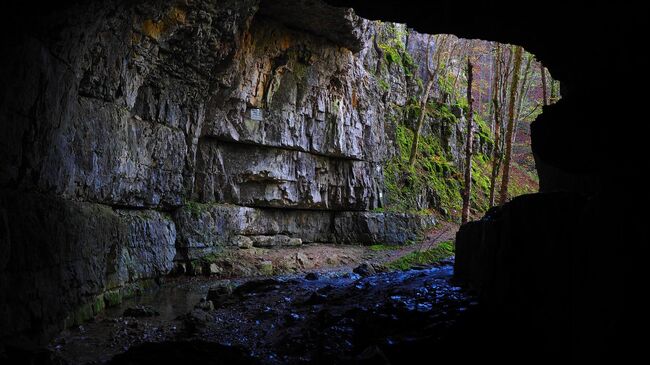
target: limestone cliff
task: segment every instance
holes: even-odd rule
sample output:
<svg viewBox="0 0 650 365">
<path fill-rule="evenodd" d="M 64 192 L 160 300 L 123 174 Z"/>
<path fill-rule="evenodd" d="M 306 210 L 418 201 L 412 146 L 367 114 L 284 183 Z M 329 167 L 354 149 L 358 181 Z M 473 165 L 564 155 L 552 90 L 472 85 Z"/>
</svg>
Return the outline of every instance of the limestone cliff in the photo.
<svg viewBox="0 0 650 365">
<path fill-rule="evenodd" d="M 38 333 L 81 321 L 178 267 L 187 270 L 201 257 L 228 249 L 293 245 L 314 242 L 399 244 L 416 238 L 421 230 L 434 222 L 433 216 L 386 209 L 385 166 L 397 154 L 395 120 L 420 88 L 403 64 L 388 62 L 375 44 L 394 25 L 375 23 L 357 17 L 351 11 L 309 1 L 201 1 L 143 1 L 128 5 L 111 1 L 68 8 L 42 18 L 42 27 L 31 31 L 11 45 L 7 65 L 0 72 L 0 79 L 5 86 L 0 95 L 1 138 L 0 156 L 0 289 L 21 288 L 0 300 L 0 338 L 19 333 Z M 439 140 L 454 161 L 461 161 L 462 127 L 436 119 L 427 134 Z M 418 198 L 418 209 L 436 208 L 436 191 L 426 190 Z M 417 54 L 417 33 L 398 35 L 414 40 L 408 45 Z"/>
</svg>

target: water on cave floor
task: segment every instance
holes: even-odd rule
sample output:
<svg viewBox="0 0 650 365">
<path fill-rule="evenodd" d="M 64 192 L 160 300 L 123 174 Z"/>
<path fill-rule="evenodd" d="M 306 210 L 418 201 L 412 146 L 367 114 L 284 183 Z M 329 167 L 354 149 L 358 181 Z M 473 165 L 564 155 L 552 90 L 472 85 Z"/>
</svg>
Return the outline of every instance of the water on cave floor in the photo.
<svg viewBox="0 0 650 365">
<path fill-rule="evenodd" d="M 165 284 L 158 290 L 124 302 L 119 306 L 108 309 L 95 321 L 64 332 L 51 344 L 51 348 L 71 363 L 104 363 L 117 354 L 126 353 L 115 359 L 118 364 L 144 348 L 147 361 L 163 355 L 168 360 L 170 355 L 165 352 L 176 346 L 190 346 L 191 350 L 175 349 L 175 356 L 188 350 L 196 360 L 207 359 L 225 351 L 235 351 L 241 363 L 378 363 L 417 355 L 420 351 L 435 351 L 436 347 L 444 348 L 449 342 L 457 342 L 458 325 L 475 309 L 475 299 L 452 284 L 453 262 L 449 261 L 442 264 L 417 270 L 387 272 L 364 277 L 348 271 L 328 271 L 309 277 L 294 275 L 247 281 L 229 281 L 200 278 L 174 280 Z M 159 316 L 135 318 L 124 316 L 124 310 L 139 306 L 155 310 Z M 214 309 L 204 300 L 210 288 L 236 288 L 213 299 Z M 138 347 L 144 343 L 164 343 L 163 351 Z M 200 350 L 209 345 L 215 346 L 210 350 Z"/>
</svg>

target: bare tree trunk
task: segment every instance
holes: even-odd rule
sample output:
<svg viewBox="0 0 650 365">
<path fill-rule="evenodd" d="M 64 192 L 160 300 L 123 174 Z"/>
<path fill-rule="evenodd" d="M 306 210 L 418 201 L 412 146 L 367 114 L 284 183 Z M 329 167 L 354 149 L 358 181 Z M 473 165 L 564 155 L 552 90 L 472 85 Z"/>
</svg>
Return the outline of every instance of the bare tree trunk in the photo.
<svg viewBox="0 0 650 365">
<path fill-rule="evenodd" d="M 519 71 L 522 59 L 522 46 L 516 46 L 515 49 L 513 73 L 509 101 L 509 107 L 507 131 L 505 141 L 506 142 L 505 149 L 505 155 L 504 168 L 500 192 L 499 204 L 504 204 L 507 200 L 509 180 L 509 173 L 511 160 L 513 132 L 514 128 L 514 118 L 517 87 L 519 80 Z"/>
<path fill-rule="evenodd" d="M 466 57 L 468 53 L 471 46 L 470 41 L 468 40 L 464 40 L 463 45 L 459 54 L 460 58 Z M 456 90 L 456 86 L 458 82 L 462 68 L 460 67 L 459 67 L 455 77 L 454 82 L 452 88 L 452 90 Z"/>
<path fill-rule="evenodd" d="M 462 224 L 467 223 L 469 218 L 470 202 L 471 193 L 472 153 L 473 131 L 473 102 L 472 95 L 473 67 L 468 55 L 467 62 L 467 100 L 468 104 L 467 127 L 466 156 L 465 169 L 465 187 L 463 195 L 462 220 L 461 219 Z"/>
<path fill-rule="evenodd" d="M 495 49 L 496 57 L 494 71 L 492 90 L 492 113 L 494 134 L 495 136 L 492 154 L 492 168 L 490 182 L 490 194 L 489 198 L 490 206 L 494 206 L 495 198 L 495 187 L 500 165 L 500 130 L 500 117 L 499 98 L 500 92 L 499 92 L 501 69 L 500 71 L 501 61 L 501 53 L 500 44 L 497 43 Z"/>
<path fill-rule="evenodd" d="M 436 43 L 440 40 L 440 45 L 436 44 L 435 69 L 431 69 L 429 62 L 429 57 L 430 39 L 427 50 L 427 66 L 429 78 L 427 85 L 421 99 L 420 108 L 420 114 L 418 120 L 417 127 L 414 133 L 414 138 L 411 147 L 411 151 L 409 159 L 409 165 L 410 167 L 414 166 L 417 155 L 418 144 L 425 117 L 426 117 L 426 108 L 430 92 L 431 92 L 436 81 L 436 77 L 439 70 L 441 57 L 443 49 L 448 39 L 448 35 L 436 36 Z"/>
<path fill-rule="evenodd" d="M 496 52 L 496 47 L 493 48 L 493 53 L 491 56 L 491 72 L 489 81 L 490 87 L 487 94 L 488 100 L 488 110 L 487 114 L 492 122 L 490 128 L 491 133 L 494 134 L 495 132 L 494 117 L 494 107 L 493 103 L 494 91 L 496 87 L 497 81 L 496 71 L 497 67 Z"/>
<path fill-rule="evenodd" d="M 528 54 L 527 64 L 522 75 L 523 76 L 518 97 L 517 106 L 515 117 L 518 121 L 521 111 L 522 111 L 526 96 L 528 87 L 528 80 L 530 72 L 530 68 L 532 63 L 533 58 L 533 54 Z"/>
<path fill-rule="evenodd" d="M 504 47 L 502 49 L 503 55 L 502 53 L 501 78 L 501 83 L 499 104 L 501 108 L 501 113 L 500 118 L 503 123 L 506 119 L 506 111 L 508 91 L 508 82 L 510 78 L 512 61 L 514 52 L 510 49 Z M 503 137 L 500 142 L 501 144 L 501 151 L 505 150 L 504 149 L 505 140 Z M 505 54 L 507 51 L 507 62 L 505 58 L 506 56 Z"/>
<path fill-rule="evenodd" d="M 548 105 L 547 98 L 547 90 L 546 77 L 546 73 L 545 68 L 541 62 L 540 63 L 541 79 L 542 83 L 543 99 L 543 105 L 546 106 Z"/>
<path fill-rule="evenodd" d="M 411 150 L 409 160 L 409 166 L 413 166 L 415 162 L 417 155 L 417 151 L 418 147 L 419 139 L 424 122 L 426 114 L 426 107 L 428 100 L 428 98 L 434 83 L 434 78 L 430 77 L 421 100 L 420 107 L 420 114 L 418 119 L 417 128 L 414 134 L 414 138 L 411 146 Z"/>
<path fill-rule="evenodd" d="M 511 143 L 514 145 L 516 141 L 516 138 L 521 120 L 520 116 L 523 108 L 523 105 L 526 99 L 528 92 L 528 88 L 529 84 L 528 80 L 533 57 L 529 52 L 526 66 L 524 70 L 521 84 L 520 91 L 517 97 L 517 107 L 515 113 L 515 118 L 514 129 L 512 137 L 513 139 Z"/>
</svg>

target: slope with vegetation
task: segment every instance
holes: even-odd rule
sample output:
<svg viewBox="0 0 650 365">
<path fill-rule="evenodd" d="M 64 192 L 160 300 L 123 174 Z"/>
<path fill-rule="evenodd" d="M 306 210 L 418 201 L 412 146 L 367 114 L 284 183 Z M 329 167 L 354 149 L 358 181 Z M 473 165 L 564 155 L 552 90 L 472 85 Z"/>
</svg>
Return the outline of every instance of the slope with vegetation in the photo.
<svg viewBox="0 0 650 365">
<path fill-rule="evenodd" d="M 517 63 L 517 47 L 478 40 L 464 40 L 451 35 L 427 35 L 419 34 L 398 24 L 377 22 L 373 41 L 378 61 L 377 65 L 371 65 L 379 88 L 383 91 L 387 107 L 386 132 L 393 145 L 393 152 L 384 163 L 385 202 L 381 210 L 435 214 L 449 220 L 459 220 L 462 206 L 465 184 L 463 175 L 466 169 L 467 117 L 472 112 L 471 187 L 470 199 L 471 215 L 476 217 L 501 201 L 500 191 L 504 179 L 509 180 L 506 198 L 537 191 L 538 183 L 530 146 L 529 125 L 542 110 L 542 105 L 557 100 L 559 86 L 532 54 L 522 51 Z M 472 103 L 468 102 L 466 95 L 468 74 L 467 63 L 473 64 Z M 506 140 L 509 125 L 512 125 L 511 141 Z"/>
</svg>

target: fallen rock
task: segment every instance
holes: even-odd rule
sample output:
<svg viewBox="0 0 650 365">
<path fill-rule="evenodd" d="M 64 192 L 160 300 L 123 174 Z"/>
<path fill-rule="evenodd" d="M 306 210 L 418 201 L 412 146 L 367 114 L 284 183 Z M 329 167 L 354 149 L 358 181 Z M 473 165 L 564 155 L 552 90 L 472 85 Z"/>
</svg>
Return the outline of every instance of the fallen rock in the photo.
<svg viewBox="0 0 650 365">
<path fill-rule="evenodd" d="M 241 235 L 236 235 L 238 236 L 233 237 L 231 244 L 239 248 L 244 249 L 252 248 L 253 246 L 253 241 L 249 237 Z"/>
<path fill-rule="evenodd" d="M 259 280 L 252 280 L 245 283 L 241 285 L 234 289 L 233 294 L 241 296 L 254 293 L 259 293 L 266 292 L 279 289 L 281 282 L 275 279 L 261 279 Z"/>
<path fill-rule="evenodd" d="M 305 275 L 305 277 L 306 280 L 314 281 L 319 279 L 319 275 L 318 274 L 314 272 L 311 272 Z"/>
<path fill-rule="evenodd" d="M 375 269 L 371 264 L 367 263 L 363 263 L 354 269 L 353 268 L 353 272 L 364 277 L 373 275 L 377 274 Z"/>
<path fill-rule="evenodd" d="M 184 323 L 186 331 L 191 334 L 196 333 L 206 328 L 208 324 L 214 320 L 214 317 L 208 312 L 203 310 L 195 309 L 190 312 L 179 318 Z"/>
<path fill-rule="evenodd" d="M 207 268 L 207 273 L 211 275 L 220 274 L 223 272 L 223 268 L 219 265 L 216 263 L 210 263 Z"/>
<path fill-rule="evenodd" d="M 194 308 L 196 309 L 200 309 L 206 311 L 210 311 L 214 310 L 214 305 L 212 301 L 211 300 L 207 300 L 204 298 L 202 298 L 200 302 L 196 304 Z"/>
<path fill-rule="evenodd" d="M 233 293 L 233 287 L 228 281 L 219 285 L 211 287 L 208 291 L 207 296 L 205 300 L 212 303 L 213 307 L 218 307 L 225 302 L 231 298 Z"/>
<path fill-rule="evenodd" d="M 323 287 L 318 289 L 317 292 L 318 293 L 322 294 L 326 294 L 332 291 L 335 288 L 331 285 L 329 284 Z"/>
<path fill-rule="evenodd" d="M 328 297 L 327 296 L 323 294 L 318 292 L 315 292 L 311 294 L 311 296 L 303 303 L 306 305 L 316 305 L 323 304 L 327 301 Z"/>
<path fill-rule="evenodd" d="M 124 317 L 132 317 L 136 318 L 143 317 L 151 317 L 158 316 L 161 314 L 151 307 L 147 306 L 139 305 L 140 306 L 130 307 L 125 310 L 123 314 Z"/>
<path fill-rule="evenodd" d="M 368 347 L 357 356 L 357 364 L 369 364 L 378 365 L 385 364 L 387 365 L 391 363 L 386 356 L 379 347 L 373 345 Z"/>
</svg>

